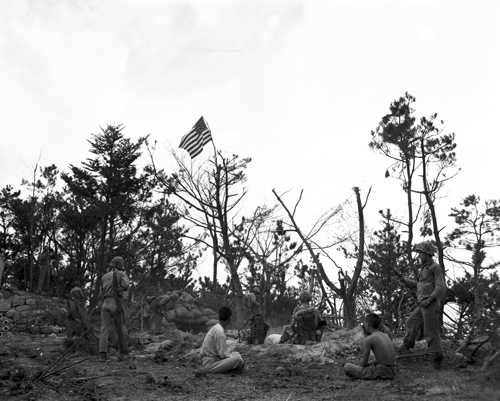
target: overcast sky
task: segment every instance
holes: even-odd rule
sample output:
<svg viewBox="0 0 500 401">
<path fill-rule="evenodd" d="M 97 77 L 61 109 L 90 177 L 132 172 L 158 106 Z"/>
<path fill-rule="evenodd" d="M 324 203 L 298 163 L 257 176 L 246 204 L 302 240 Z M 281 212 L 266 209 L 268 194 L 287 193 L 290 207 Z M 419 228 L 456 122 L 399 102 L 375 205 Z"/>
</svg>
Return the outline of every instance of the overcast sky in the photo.
<svg viewBox="0 0 500 401">
<path fill-rule="evenodd" d="M 174 147 L 202 114 L 208 120 L 217 149 L 254 159 L 248 168 L 249 203 L 273 202 L 272 190 L 291 191 L 286 199 L 294 203 L 301 188 L 305 191 L 304 209 L 298 212 L 304 225 L 311 223 L 320 213 L 351 195 L 351 186 L 361 186 L 362 196 L 372 186 L 366 223 L 376 228 L 379 218 L 377 211 L 389 207 L 404 214 L 404 196 L 396 180 L 383 178 L 389 160 L 369 150 L 370 132 L 387 112 L 391 102 L 407 92 L 416 97 L 416 115 L 428 115 L 436 111 L 445 122 L 446 132 L 456 132 L 458 162 L 463 171 L 447 185 L 448 196 L 437 208 L 442 217 L 465 196 L 474 193 L 484 198 L 499 198 L 497 172 L 499 96 L 500 90 L 500 1 L 254 1 L 117 1 L 41 1 L 1 0 L 0 7 L 0 105 L 1 109 L 0 188 L 9 184 L 18 189 L 22 177 L 28 178 L 39 157 L 41 166 L 55 164 L 65 172 L 70 164 L 79 165 L 89 155 L 87 139 L 108 124 L 124 124 L 124 134 L 134 139 L 146 135 L 158 141 L 157 163 L 168 166 L 168 146 Z M 206 157 L 211 149 L 210 145 L 199 157 Z"/>
</svg>

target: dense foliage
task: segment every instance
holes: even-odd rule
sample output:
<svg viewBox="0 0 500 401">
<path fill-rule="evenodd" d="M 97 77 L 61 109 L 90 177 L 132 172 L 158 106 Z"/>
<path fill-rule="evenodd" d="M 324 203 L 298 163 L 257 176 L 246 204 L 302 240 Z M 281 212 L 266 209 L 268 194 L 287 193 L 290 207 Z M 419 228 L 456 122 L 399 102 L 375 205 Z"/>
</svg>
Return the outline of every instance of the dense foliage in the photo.
<svg viewBox="0 0 500 401">
<path fill-rule="evenodd" d="M 446 329 L 459 336 L 481 333 L 494 334 L 500 325 L 499 277 L 490 250 L 500 245 L 500 200 L 482 201 L 478 195 L 469 195 L 449 213 L 456 223 L 445 236 L 436 209 L 437 195 L 456 173 L 455 135 L 445 133 L 435 114 L 417 119 L 414 108 L 415 98 L 408 93 L 391 103 L 389 112 L 371 133 L 370 148 L 391 160 L 385 176 L 398 179 L 407 199 L 404 216 L 399 218 L 392 210 L 381 211 L 381 226 L 371 234 L 365 227 L 363 212 L 370 191 L 362 204 L 359 188 L 355 188 L 357 222 L 347 230 L 337 222 L 346 221 L 343 204 L 326 212 L 308 232 L 299 226 L 296 216 L 298 201 L 292 211 L 275 191 L 277 206 L 258 206 L 252 209 L 246 203 L 246 171 L 252 160 L 234 155 L 228 157 L 218 150 L 202 165 L 189 164 L 173 152 L 177 165 L 175 171 L 157 171 L 150 148 L 151 163 L 139 164 L 148 140 L 145 136 L 134 142 L 125 136 L 123 125 L 108 125 L 88 140 L 90 156 L 78 166 L 72 165 L 63 173 L 54 165 L 34 167 L 32 179 L 22 181 L 19 190 L 8 185 L 0 191 L 0 242 L 6 264 L 2 285 L 66 297 L 75 280 L 80 281 L 91 307 L 97 305 L 99 284 L 110 260 L 117 255 L 123 256 L 135 295 L 142 298 L 168 291 L 186 290 L 205 306 L 214 309 L 223 304 L 232 304 L 237 314 L 242 316 L 244 294 L 256 287 L 260 290 L 258 301 L 265 317 L 282 325 L 296 304 L 299 291 L 305 288 L 313 293 L 314 301 L 322 310 L 353 325 L 363 313 L 376 309 L 393 331 L 401 330 L 406 316 L 415 305 L 414 294 L 402 285 L 395 271 L 413 279 L 419 273 L 412 256 L 413 244 L 430 236 L 440 251 L 436 258 L 446 273 L 451 265 L 464 270 L 458 278 L 448 277 L 447 311 L 443 310 Z M 194 278 L 201 256 L 210 255 L 213 261 L 213 277 Z M 314 236 L 334 224 L 337 233 L 329 245 L 321 246 Z M 218 269 L 226 269 L 227 279 L 223 284 L 218 279 Z M 324 261 L 333 261 L 334 273 L 323 266 Z M 344 256 L 341 263 L 336 262 L 334 249 Z M 285 217 L 278 213 L 279 203 L 286 213 Z M 305 251 L 309 259 L 308 263 L 303 262 Z"/>
</svg>

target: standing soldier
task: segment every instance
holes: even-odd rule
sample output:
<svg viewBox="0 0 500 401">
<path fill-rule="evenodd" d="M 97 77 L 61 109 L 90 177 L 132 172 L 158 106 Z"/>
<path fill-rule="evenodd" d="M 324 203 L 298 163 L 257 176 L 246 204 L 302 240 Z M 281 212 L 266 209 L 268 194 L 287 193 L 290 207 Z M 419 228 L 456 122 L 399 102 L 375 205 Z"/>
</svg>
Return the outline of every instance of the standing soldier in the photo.
<svg viewBox="0 0 500 401">
<path fill-rule="evenodd" d="M 445 292 L 445 284 L 443 271 L 441 267 L 438 263 L 434 262 L 433 257 L 437 250 L 434 244 L 427 241 L 419 244 L 415 247 L 421 264 L 421 268 L 416 281 L 407 279 L 400 277 L 408 286 L 417 290 L 418 308 L 410 315 L 405 324 L 405 331 L 406 333 L 403 344 L 399 351 L 405 352 L 414 347 L 418 332 L 423 326 L 424 337 L 428 346 L 428 351 L 433 357 L 433 367 L 440 370 L 443 357 L 443 353 L 440 335 L 440 328 L 438 316 L 440 309 L 440 302 Z"/>
<path fill-rule="evenodd" d="M 52 260 L 52 249 L 46 245 L 43 249 L 43 253 L 40 256 L 39 265 L 39 276 L 37 290 L 39 294 L 43 291 L 50 291 L 50 283 Z"/>
<path fill-rule="evenodd" d="M 247 306 L 249 310 L 250 313 L 250 317 L 255 315 L 261 313 L 260 306 L 259 302 L 257 301 L 257 297 L 260 293 L 260 291 L 258 287 L 253 287 L 251 292 L 247 295 Z"/>
<path fill-rule="evenodd" d="M 70 295 L 72 299 L 75 303 L 74 313 L 72 314 L 72 318 L 81 322 L 81 324 L 86 331 L 88 321 L 87 316 L 85 309 L 85 296 L 81 287 L 81 283 L 78 281 L 73 282 L 73 287 L 70 291 Z"/>
<path fill-rule="evenodd" d="M 84 310 L 85 304 L 85 296 L 81 288 L 81 284 L 78 280 L 73 283 L 73 287 L 70 291 L 71 298 L 75 301 L 75 303 L 80 310 Z"/>
<path fill-rule="evenodd" d="M 110 271 L 103 276 L 101 281 L 100 296 L 102 302 L 101 313 L 101 332 L 99 344 L 99 361 L 106 361 L 107 357 L 109 331 L 111 322 L 114 322 L 118 338 L 118 346 L 120 354 L 119 360 L 123 360 L 123 356 L 128 353 L 128 347 L 125 341 L 123 320 L 124 318 L 124 311 L 122 303 L 123 294 L 129 287 L 129 281 L 124 271 L 124 261 L 122 257 L 117 256 L 112 259 L 110 263 Z"/>
<path fill-rule="evenodd" d="M 0 289 L 2 285 L 2 276 L 4 272 L 5 264 L 6 266 L 5 259 L 5 253 L 4 249 L 0 249 Z"/>
</svg>

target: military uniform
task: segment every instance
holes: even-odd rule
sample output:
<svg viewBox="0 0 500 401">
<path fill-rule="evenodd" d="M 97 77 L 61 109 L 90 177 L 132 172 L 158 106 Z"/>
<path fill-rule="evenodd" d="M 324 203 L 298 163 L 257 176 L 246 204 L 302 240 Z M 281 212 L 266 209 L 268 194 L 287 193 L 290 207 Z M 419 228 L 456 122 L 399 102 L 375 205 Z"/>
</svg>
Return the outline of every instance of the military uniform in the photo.
<svg viewBox="0 0 500 401">
<path fill-rule="evenodd" d="M 101 359 L 105 359 L 107 354 L 110 325 L 112 321 L 114 322 L 118 339 L 118 347 L 121 355 L 126 354 L 128 350 L 124 333 L 124 326 L 123 322 L 124 314 L 123 307 L 120 300 L 116 299 L 121 297 L 120 293 L 128 289 L 129 285 L 129 281 L 125 273 L 117 269 L 113 269 L 103 276 L 101 282 L 101 296 L 102 300 L 101 315 L 101 334 L 99 344 L 99 353 Z M 113 275 L 116 274 L 118 294 L 115 294 L 113 287 Z"/>
<path fill-rule="evenodd" d="M 419 331 L 423 325 L 424 337 L 428 345 L 428 352 L 435 354 L 435 357 L 442 359 L 443 353 L 440 336 L 440 326 L 438 317 L 438 313 L 440 309 L 440 301 L 445 292 L 445 286 L 443 270 L 439 264 L 433 261 L 422 265 L 417 281 L 405 279 L 406 283 L 411 287 L 417 289 L 417 299 L 419 303 L 425 300 L 431 301 L 427 307 L 420 306 L 410 315 L 405 324 L 405 331 L 406 333 L 403 344 L 408 349 L 413 348 Z"/>
</svg>

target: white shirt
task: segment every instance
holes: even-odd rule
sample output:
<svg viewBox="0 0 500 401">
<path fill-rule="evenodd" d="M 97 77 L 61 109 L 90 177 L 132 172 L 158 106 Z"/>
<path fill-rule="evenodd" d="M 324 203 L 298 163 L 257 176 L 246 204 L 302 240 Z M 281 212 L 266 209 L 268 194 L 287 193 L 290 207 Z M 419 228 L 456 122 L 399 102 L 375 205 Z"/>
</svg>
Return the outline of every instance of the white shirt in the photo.
<svg viewBox="0 0 500 401">
<path fill-rule="evenodd" d="M 226 336 L 225 331 L 219 323 L 218 323 L 212 327 L 206 335 L 200 350 L 200 354 L 204 357 L 219 357 L 220 359 L 224 359 L 229 357 L 229 353 L 227 351 Z"/>
</svg>

